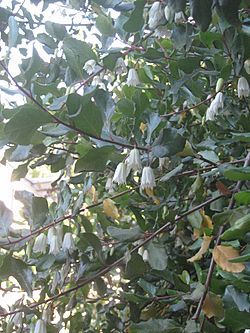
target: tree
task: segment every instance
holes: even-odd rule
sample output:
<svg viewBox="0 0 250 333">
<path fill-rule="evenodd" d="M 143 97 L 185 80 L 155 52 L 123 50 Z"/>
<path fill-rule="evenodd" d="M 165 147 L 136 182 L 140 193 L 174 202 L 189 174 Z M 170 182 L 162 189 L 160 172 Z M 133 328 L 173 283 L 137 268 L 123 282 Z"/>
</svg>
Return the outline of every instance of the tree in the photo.
<svg viewBox="0 0 250 333">
<path fill-rule="evenodd" d="M 0 144 L 5 150 L 2 165 L 9 161 L 18 163 L 12 175 L 13 182 L 44 166 L 58 177 L 52 185 L 56 195 L 48 198 L 35 196 L 25 191 L 16 192 L 16 198 L 23 203 L 21 229 L 15 228 L 12 212 L 0 203 L 0 275 L 2 290 L 14 292 L 23 291 L 15 304 L 1 311 L 1 332 L 155 332 L 160 333 L 241 332 L 250 327 L 249 285 L 250 281 L 250 219 L 249 204 L 250 156 L 248 152 L 250 137 L 249 83 L 250 76 L 249 1 L 216 0 L 136 1 L 109 0 L 31 1 L 13 1 L 8 6 L 0 8 L 2 48 L 1 79 L 19 91 L 26 101 L 14 100 L 11 94 L 1 107 Z M 19 73 L 12 69 L 14 55 L 20 60 Z M 6 95 L 10 89 L 1 88 Z"/>
</svg>

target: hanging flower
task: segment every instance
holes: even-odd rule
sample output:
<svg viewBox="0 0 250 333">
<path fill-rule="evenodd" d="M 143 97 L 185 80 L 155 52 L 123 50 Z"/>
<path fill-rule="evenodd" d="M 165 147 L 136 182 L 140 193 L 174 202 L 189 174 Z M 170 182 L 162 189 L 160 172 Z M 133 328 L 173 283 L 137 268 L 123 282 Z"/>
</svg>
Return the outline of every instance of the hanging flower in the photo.
<svg viewBox="0 0 250 333">
<path fill-rule="evenodd" d="M 248 60 L 245 60 L 244 65 L 245 71 L 248 73 L 246 74 L 250 74 L 250 59 L 246 59 Z"/>
<path fill-rule="evenodd" d="M 144 167 L 142 172 L 141 183 L 140 187 L 142 190 L 147 189 L 152 189 L 156 186 L 155 177 L 153 171 L 151 167 L 147 166 L 148 167 Z"/>
<path fill-rule="evenodd" d="M 176 13 L 175 14 L 174 20 L 176 24 L 181 24 L 186 22 L 186 19 L 184 14 L 183 11 L 180 11 Z"/>
<path fill-rule="evenodd" d="M 140 84 L 139 78 L 137 73 L 135 69 L 131 68 L 132 69 L 129 69 L 127 80 L 127 85 L 130 86 L 136 86 Z"/>
<path fill-rule="evenodd" d="M 175 13 L 173 6 L 171 6 L 167 5 L 164 10 L 165 17 L 168 22 L 171 23 L 173 21 Z"/>
<path fill-rule="evenodd" d="M 120 75 L 124 73 L 127 73 L 127 68 L 125 63 L 123 59 L 124 58 L 119 57 L 116 62 L 115 69 L 115 73 L 118 75 Z"/>
<path fill-rule="evenodd" d="M 166 169 L 168 169 L 170 163 L 170 159 L 167 157 L 161 157 L 163 158 L 159 158 L 159 169 L 162 170 L 165 168 Z"/>
<path fill-rule="evenodd" d="M 36 253 L 40 252 L 44 254 L 46 253 L 47 239 L 47 238 L 45 234 L 42 233 L 36 237 L 33 248 L 33 252 Z"/>
<path fill-rule="evenodd" d="M 246 97 L 248 97 L 250 93 L 249 85 L 248 82 L 245 77 L 240 77 L 238 81 L 238 85 L 237 89 L 238 95 L 239 98 Z"/>
<path fill-rule="evenodd" d="M 39 319 L 36 323 L 34 333 L 47 333 L 46 326 L 45 322 L 41 319 Z"/>
<path fill-rule="evenodd" d="M 127 167 L 130 172 L 131 168 L 132 170 L 137 171 L 141 170 L 142 166 L 140 156 L 139 150 L 136 148 L 135 148 L 131 150 L 129 155 L 127 159 L 126 160 Z"/>
<path fill-rule="evenodd" d="M 90 75 L 94 72 L 96 64 L 96 61 L 92 59 L 90 60 L 88 60 L 85 64 L 83 68 L 86 72 Z"/>
<path fill-rule="evenodd" d="M 161 21 L 164 16 L 164 13 L 160 2 L 156 1 L 158 2 L 154 2 L 149 11 L 149 17 L 148 24 L 150 29 L 155 29 L 157 26 Z"/>
<path fill-rule="evenodd" d="M 118 164 L 114 174 L 113 181 L 114 182 L 118 183 L 118 185 L 122 184 L 126 184 L 127 170 L 126 164 L 123 162 L 122 162 Z"/>
<path fill-rule="evenodd" d="M 224 107 L 223 97 L 223 93 L 222 92 L 218 92 L 216 95 L 215 99 L 212 101 L 208 109 L 207 108 L 206 116 L 206 120 L 214 121 L 216 116 L 218 113 L 219 109 Z"/>
<path fill-rule="evenodd" d="M 148 262 L 149 258 L 149 254 L 147 249 L 146 249 L 143 251 L 142 258 L 144 262 Z"/>
<path fill-rule="evenodd" d="M 114 175 L 109 175 L 106 182 L 105 186 L 105 190 L 109 192 L 109 193 L 113 193 L 114 191 L 113 176 Z"/>
<path fill-rule="evenodd" d="M 61 243 L 57 234 L 51 236 L 50 244 L 50 248 L 49 253 L 54 255 L 55 257 L 60 251 Z"/>
<path fill-rule="evenodd" d="M 76 247 L 75 246 L 74 240 L 72 234 L 73 233 L 67 232 L 64 236 L 63 242 L 62 244 L 62 248 L 64 252 L 69 252 L 71 254 L 75 251 Z"/>
</svg>

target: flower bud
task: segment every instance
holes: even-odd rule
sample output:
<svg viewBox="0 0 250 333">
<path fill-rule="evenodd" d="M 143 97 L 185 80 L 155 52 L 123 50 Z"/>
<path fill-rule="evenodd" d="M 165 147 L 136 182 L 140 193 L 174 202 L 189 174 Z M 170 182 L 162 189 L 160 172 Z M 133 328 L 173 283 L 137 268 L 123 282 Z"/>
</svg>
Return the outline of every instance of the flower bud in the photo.
<svg viewBox="0 0 250 333">
<path fill-rule="evenodd" d="M 246 97 L 248 97 L 250 93 L 249 85 L 248 82 L 245 77 L 241 77 L 240 79 L 239 77 L 237 89 L 238 95 L 239 98 Z"/>
<path fill-rule="evenodd" d="M 219 78 L 217 81 L 216 86 L 216 93 L 218 93 L 223 88 L 224 80 L 223 78 Z"/>
<path fill-rule="evenodd" d="M 136 86 L 140 84 L 140 82 L 137 72 L 134 68 L 130 68 L 128 73 L 127 82 L 126 82 L 128 86 Z"/>
<path fill-rule="evenodd" d="M 246 59 L 248 60 L 245 60 L 244 65 L 245 71 L 248 73 L 246 74 L 250 74 L 250 59 Z"/>
</svg>

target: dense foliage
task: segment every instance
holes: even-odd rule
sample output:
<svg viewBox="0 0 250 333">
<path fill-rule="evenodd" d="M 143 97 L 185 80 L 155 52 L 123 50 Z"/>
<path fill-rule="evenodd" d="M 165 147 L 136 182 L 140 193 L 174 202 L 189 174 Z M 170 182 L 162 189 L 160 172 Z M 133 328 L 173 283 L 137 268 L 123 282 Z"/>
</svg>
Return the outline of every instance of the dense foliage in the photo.
<svg viewBox="0 0 250 333">
<path fill-rule="evenodd" d="M 6 99 L 1 106 L 0 143 L 5 152 L 1 163 L 14 162 L 13 181 L 28 177 L 45 166 L 54 177 L 51 194 L 42 198 L 26 191 L 19 191 L 14 195 L 23 205 L 21 221 L 14 221 L 12 212 L 1 202 L 0 208 L 0 278 L 2 291 L 21 294 L 16 304 L 1 310 L 1 332 L 90 332 L 170 333 L 221 332 L 242 332 L 250 327 L 250 192 L 249 188 L 250 174 L 248 150 L 250 139 L 249 84 L 250 78 L 249 1 L 227 0 L 189 0 L 134 1 L 110 0 L 29 1 L 11 0 L 8 6 L 0 6 L 1 54 L 1 88 Z M 12 65 L 19 61 L 19 72 Z"/>
</svg>

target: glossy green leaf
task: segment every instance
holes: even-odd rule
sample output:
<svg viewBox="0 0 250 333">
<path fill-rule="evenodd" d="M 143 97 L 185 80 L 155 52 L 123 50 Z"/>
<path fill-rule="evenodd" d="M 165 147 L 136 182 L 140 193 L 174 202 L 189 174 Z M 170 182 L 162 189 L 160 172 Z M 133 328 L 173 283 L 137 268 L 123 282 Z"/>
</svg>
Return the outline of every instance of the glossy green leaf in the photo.
<svg viewBox="0 0 250 333">
<path fill-rule="evenodd" d="M 223 240 L 227 240 L 238 239 L 244 238 L 245 234 L 249 231 L 250 231 L 250 214 L 249 214 L 245 216 L 244 216 L 235 222 L 232 227 L 231 227 L 224 232 L 221 237 Z"/>
</svg>

